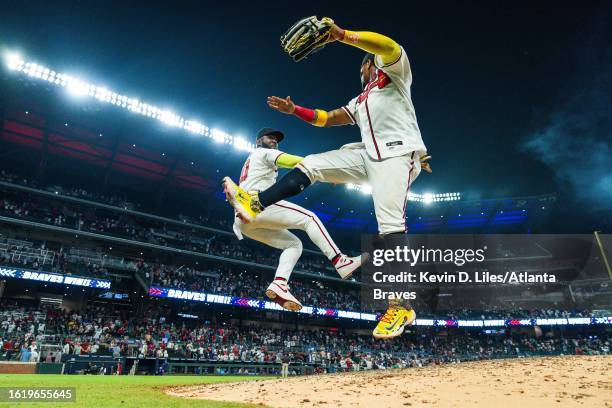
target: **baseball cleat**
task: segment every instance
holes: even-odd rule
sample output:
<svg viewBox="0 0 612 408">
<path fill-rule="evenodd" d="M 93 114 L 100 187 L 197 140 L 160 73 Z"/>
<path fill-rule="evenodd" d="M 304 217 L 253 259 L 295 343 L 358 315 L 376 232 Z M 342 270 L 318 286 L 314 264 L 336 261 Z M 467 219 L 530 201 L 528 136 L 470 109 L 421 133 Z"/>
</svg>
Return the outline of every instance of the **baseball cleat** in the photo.
<svg viewBox="0 0 612 408">
<path fill-rule="evenodd" d="M 236 214 L 244 223 L 251 223 L 261 211 L 258 207 L 258 203 L 254 200 L 253 196 L 240 187 L 228 177 L 224 177 L 223 182 L 223 188 L 227 201 L 234 207 Z"/>
<path fill-rule="evenodd" d="M 356 270 L 361 266 L 363 262 L 366 262 L 369 257 L 369 253 L 363 253 L 362 255 L 354 257 L 349 257 L 345 254 L 341 254 L 333 263 L 335 268 L 342 279 L 345 280 L 351 277 L 355 270 Z"/>
<path fill-rule="evenodd" d="M 302 309 L 302 305 L 290 292 L 288 286 L 284 281 L 274 280 L 268 287 L 265 293 L 267 297 L 274 301 L 280 305 L 284 308 L 290 311 L 298 311 Z"/>
<path fill-rule="evenodd" d="M 390 305 L 389 307 L 373 331 L 373 337 L 377 339 L 387 339 L 399 336 L 404 332 L 405 326 L 410 325 L 416 320 L 416 314 L 413 309 L 407 309 L 402 306 L 396 305 Z"/>
</svg>

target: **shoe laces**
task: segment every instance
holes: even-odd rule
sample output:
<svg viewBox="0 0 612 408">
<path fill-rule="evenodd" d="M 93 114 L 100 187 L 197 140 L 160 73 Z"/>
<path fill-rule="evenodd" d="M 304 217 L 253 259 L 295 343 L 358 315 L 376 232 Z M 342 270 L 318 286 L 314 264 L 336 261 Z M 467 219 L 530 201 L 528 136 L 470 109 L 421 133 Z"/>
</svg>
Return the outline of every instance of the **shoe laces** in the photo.
<svg viewBox="0 0 612 408">
<path fill-rule="evenodd" d="M 390 307 L 385 313 L 380 320 L 381 322 L 388 323 L 392 323 L 396 316 L 399 311 L 399 308 L 395 307 Z"/>
</svg>

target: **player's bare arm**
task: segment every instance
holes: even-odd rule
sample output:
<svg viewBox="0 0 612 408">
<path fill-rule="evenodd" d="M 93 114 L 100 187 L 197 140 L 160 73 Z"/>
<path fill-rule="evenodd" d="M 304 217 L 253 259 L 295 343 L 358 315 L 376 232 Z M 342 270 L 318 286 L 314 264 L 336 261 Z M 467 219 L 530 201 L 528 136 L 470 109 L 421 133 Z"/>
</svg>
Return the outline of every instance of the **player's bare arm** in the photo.
<svg viewBox="0 0 612 408">
<path fill-rule="evenodd" d="M 340 108 L 329 111 L 318 109 L 311 109 L 302 107 L 297 105 L 292 101 L 290 96 L 283 98 L 275 96 L 269 96 L 267 102 L 269 107 L 283 113 L 293 115 L 315 126 L 324 127 L 347 125 L 352 124 L 352 120 L 348 114 L 344 109 Z"/>
</svg>

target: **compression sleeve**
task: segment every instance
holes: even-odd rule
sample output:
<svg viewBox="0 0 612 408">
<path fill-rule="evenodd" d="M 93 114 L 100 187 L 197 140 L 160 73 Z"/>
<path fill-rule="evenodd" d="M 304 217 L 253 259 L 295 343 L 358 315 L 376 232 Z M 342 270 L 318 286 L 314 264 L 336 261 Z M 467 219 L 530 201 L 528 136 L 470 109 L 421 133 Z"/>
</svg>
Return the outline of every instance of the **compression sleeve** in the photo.
<svg viewBox="0 0 612 408">
<path fill-rule="evenodd" d="M 275 164 L 279 167 L 284 168 L 293 168 L 299 163 L 303 160 L 303 157 L 289 154 L 285 153 L 281 153 L 278 157 Z"/>
<path fill-rule="evenodd" d="M 381 57 L 383 64 L 389 64 L 398 60 L 401 54 L 401 47 L 395 41 L 390 38 L 380 34 L 372 32 L 362 31 L 357 32 L 348 30 L 344 30 L 344 34 L 341 42 L 351 45 L 373 54 Z"/>
</svg>

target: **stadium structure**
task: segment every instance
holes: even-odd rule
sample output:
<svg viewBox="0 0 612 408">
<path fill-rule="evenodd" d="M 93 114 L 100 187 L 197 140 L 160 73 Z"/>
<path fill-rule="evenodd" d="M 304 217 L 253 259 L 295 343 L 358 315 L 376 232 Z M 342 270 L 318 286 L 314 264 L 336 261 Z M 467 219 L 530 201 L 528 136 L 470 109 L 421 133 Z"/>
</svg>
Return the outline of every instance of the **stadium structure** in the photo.
<svg viewBox="0 0 612 408">
<path fill-rule="evenodd" d="M 360 300 L 363 284 L 359 274 L 347 281 L 340 280 L 329 262 L 304 239 L 306 249 L 292 277 L 292 289 L 305 306 L 300 312 L 289 312 L 264 297 L 265 287 L 274 274 L 278 253 L 252 241 L 237 241 L 232 231 L 233 214 L 219 187 L 222 175 L 236 175 L 252 145 L 246 136 L 237 137 L 168 111 L 11 55 L 0 75 L 0 306 L 3 360 L 29 363 L 2 366 L 5 372 L 140 374 L 218 374 L 279 375 L 282 363 L 290 360 L 291 374 L 299 375 L 397 367 L 413 367 L 462 361 L 558 354 L 608 354 L 612 313 L 612 292 L 605 235 L 565 237 L 566 244 L 560 249 L 543 238 L 535 245 L 520 241 L 501 243 L 486 266 L 488 271 L 553 271 L 565 281 L 556 285 L 526 284 L 499 284 L 493 295 L 490 286 L 474 285 L 467 289 L 451 285 L 436 288 L 414 304 L 419 317 L 403 337 L 391 342 L 375 342 L 369 334 L 380 313 Z M 458 192 L 415 191 L 410 195 L 408 229 L 415 234 L 541 234 L 558 199 L 554 192 L 537 196 L 470 199 Z M 367 185 L 342 187 L 320 186 L 294 201 L 315 212 L 343 246 L 358 254 L 361 235 L 375 233 L 376 224 Z M 586 263 L 580 255 L 583 246 L 592 255 Z M 481 308 L 464 300 L 482 298 Z M 490 296 L 495 296 L 496 308 L 488 308 Z"/>
</svg>

